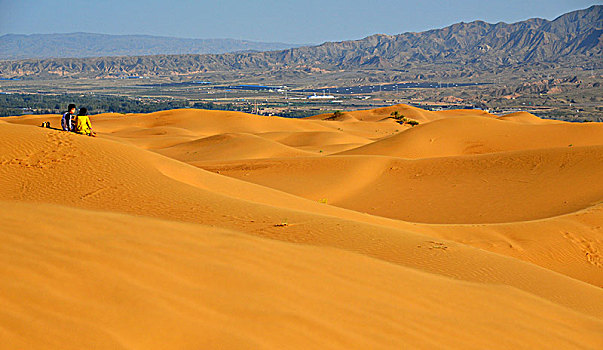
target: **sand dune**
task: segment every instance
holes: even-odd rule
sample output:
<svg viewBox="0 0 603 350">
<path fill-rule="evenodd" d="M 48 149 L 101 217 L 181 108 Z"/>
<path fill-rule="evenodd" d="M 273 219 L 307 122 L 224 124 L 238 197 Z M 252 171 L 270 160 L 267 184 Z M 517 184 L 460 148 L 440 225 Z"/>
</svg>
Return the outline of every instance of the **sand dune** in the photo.
<svg viewBox="0 0 603 350">
<path fill-rule="evenodd" d="M 281 132 L 260 134 L 259 136 L 270 139 L 288 146 L 315 152 L 325 151 L 325 149 L 331 150 L 336 149 L 345 150 L 358 147 L 372 142 L 371 138 L 362 137 L 350 134 L 342 130 L 330 132 Z M 327 153 L 332 153 L 332 151 Z"/>
<path fill-rule="evenodd" d="M 91 117 L 99 136 L 92 138 L 32 126 L 49 119 L 56 127 L 59 116 L 12 117 L 0 120 L 0 211 L 4 225 L 0 235 L 0 333 L 7 348 L 121 348 L 125 349 L 240 348 L 541 348 L 596 349 L 603 341 L 602 187 L 597 180 L 603 173 L 603 143 L 600 126 L 541 122 L 523 114 L 498 119 L 481 111 L 428 112 L 402 105 L 378 110 L 346 113 L 340 120 L 298 120 L 252 116 L 241 113 L 179 110 L 140 115 L 103 115 Z M 395 109 L 414 115 L 422 124 L 409 130 L 386 117 Z"/>
<path fill-rule="evenodd" d="M 437 223 L 490 223 L 534 220 L 571 213 L 599 203 L 603 197 L 603 183 L 591 180 L 603 177 L 603 146 L 554 149 L 543 151 L 526 151 L 468 157 L 448 157 L 444 159 L 425 159 L 413 161 L 393 158 L 360 156 L 344 157 L 311 158 L 275 162 L 271 160 L 234 162 L 204 167 L 208 170 L 277 189 L 313 200 L 328 199 L 328 203 L 361 212 L 412 222 Z"/>
<path fill-rule="evenodd" d="M 277 142 L 272 142 L 263 138 L 249 134 L 239 134 L 225 133 L 176 145 L 158 150 L 157 152 L 172 158 L 187 162 L 196 161 L 219 160 L 248 159 L 299 157 L 313 155 L 312 153 L 304 152 Z"/>
<path fill-rule="evenodd" d="M 313 200 L 362 212 L 414 222 L 424 222 L 441 225 L 413 226 L 412 231 L 426 229 L 430 234 L 497 252 L 518 257 L 603 287 L 601 244 L 602 225 L 597 224 L 603 195 L 603 187 L 595 180 L 603 175 L 602 160 L 603 151 L 600 146 L 571 149 L 554 149 L 545 153 L 533 151 L 465 158 L 432 159 L 412 161 L 381 157 L 333 157 L 292 161 L 278 161 L 230 162 L 212 165 L 200 164 L 205 169 L 287 192 Z M 596 213 L 588 224 L 579 221 L 592 210 Z M 465 224 L 456 227 L 450 223 Z"/>
<path fill-rule="evenodd" d="M 426 273 L 335 249 L 287 244 L 205 226 L 159 221 L 141 217 L 77 210 L 64 207 L 7 203 L 0 204 L 5 229 L 0 248 L 3 274 L 0 289 L 4 346 L 11 348 L 79 349 L 84 348 L 152 349 L 203 347 L 240 349 L 250 347 L 304 349 L 309 347 L 332 348 L 383 348 L 416 347 L 501 348 L 535 346 L 554 343 L 559 348 L 595 348 L 600 340 L 603 322 L 514 289 L 499 286 L 465 282 Z M 67 227 L 56 212 L 81 219 Z M 36 223 L 41 216 L 47 218 L 42 231 Z M 493 337 L 505 338 L 493 343 Z"/>
<path fill-rule="evenodd" d="M 403 104 L 398 105 L 368 110 L 363 110 L 347 112 L 343 112 L 339 118 L 333 118 L 333 114 L 323 114 L 307 118 L 314 120 L 338 120 L 345 121 L 349 120 L 362 121 L 385 121 L 392 117 L 392 112 L 397 112 L 402 116 L 417 121 L 421 123 L 425 123 L 441 119 L 470 116 L 495 118 L 495 116 L 484 111 L 463 109 L 457 110 L 433 111 L 429 111 Z"/>
<path fill-rule="evenodd" d="M 496 118 L 500 120 L 512 121 L 520 123 L 529 124 L 563 124 L 563 122 L 554 120 L 540 118 L 530 113 L 526 112 L 516 112 L 512 113 Z"/>
<path fill-rule="evenodd" d="M 314 121 L 282 118 L 272 118 L 235 112 L 207 111 L 192 109 L 185 109 L 152 113 L 147 115 L 127 114 L 101 114 L 92 116 L 94 128 L 108 138 L 162 153 L 161 150 L 174 147 L 180 144 L 186 149 L 186 143 L 199 139 L 226 134 L 242 134 L 253 135 L 281 143 L 286 146 L 295 147 L 304 152 L 308 151 L 317 153 L 328 154 L 348 150 L 399 132 L 404 128 L 391 119 L 385 122 L 339 122 L 315 120 Z M 60 129 L 60 115 L 45 115 L 43 116 L 28 116 L 3 118 L 10 123 L 32 125 L 39 125 L 44 121 L 50 121 L 52 127 Z M 176 155 L 181 153 L 168 151 L 168 153 Z M 256 138 L 254 142 L 262 142 Z"/>
<path fill-rule="evenodd" d="M 523 150 L 576 147 L 582 146 L 599 145 L 603 143 L 603 124 L 595 123 L 578 124 L 566 123 L 558 123 L 518 124 L 510 121 L 479 117 L 459 117 L 439 120 L 412 128 L 388 138 L 351 150 L 341 153 L 348 155 L 356 154 L 369 155 L 384 155 L 405 158 L 417 158 L 440 157 L 503 152 Z"/>
</svg>

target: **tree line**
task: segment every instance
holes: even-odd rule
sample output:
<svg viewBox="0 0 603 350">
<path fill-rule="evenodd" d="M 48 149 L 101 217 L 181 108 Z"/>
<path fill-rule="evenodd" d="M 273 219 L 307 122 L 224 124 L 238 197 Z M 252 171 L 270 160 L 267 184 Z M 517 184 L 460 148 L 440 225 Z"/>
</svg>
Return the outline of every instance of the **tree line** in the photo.
<svg viewBox="0 0 603 350">
<path fill-rule="evenodd" d="M 95 114 L 111 112 L 118 113 L 148 113 L 165 110 L 191 107 L 195 108 L 218 110 L 231 110 L 236 107 L 231 104 L 216 104 L 212 102 L 197 102 L 191 103 L 186 100 L 171 99 L 167 100 L 131 98 L 123 96 L 66 94 L 58 95 L 36 94 L 0 94 L 0 117 L 24 115 L 27 114 L 59 114 L 65 112 L 69 103 L 74 103 L 78 107 L 86 107 L 90 113 Z"/>
</svg>

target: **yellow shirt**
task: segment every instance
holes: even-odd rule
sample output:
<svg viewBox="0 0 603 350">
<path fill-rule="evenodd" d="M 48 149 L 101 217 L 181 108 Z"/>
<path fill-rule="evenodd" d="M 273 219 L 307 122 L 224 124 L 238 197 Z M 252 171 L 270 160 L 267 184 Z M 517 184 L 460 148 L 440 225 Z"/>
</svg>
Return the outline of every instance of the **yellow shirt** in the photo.
<svg viewBox="0 0 603 350">
<path fill-rule="evenodd" d="M 77 116 L 76 119 L 75 132 L 81 134 L 90 135 L 92 131 L 91 129 L 91 125 L 90 120 L 88 116 Z"/>
</svg>

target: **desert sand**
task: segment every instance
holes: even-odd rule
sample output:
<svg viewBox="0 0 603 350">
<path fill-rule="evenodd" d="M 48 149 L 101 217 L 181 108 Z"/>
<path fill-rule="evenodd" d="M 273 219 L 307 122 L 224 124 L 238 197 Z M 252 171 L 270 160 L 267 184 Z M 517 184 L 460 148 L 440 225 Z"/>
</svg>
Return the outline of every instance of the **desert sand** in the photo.
<svg viewBox="0 0 603 350">
<path fill-rule="evenodd" d="M 45 120 L 58 129 L 61 116 L 19 116 L 0 120 L 0 348 L 13 349 L 504 349 L 601 349 L 603 338 L 603 124 L 576 124 L 545 120 L 524 112 L 498 117 L 482 111 L 467 110 L 432 112 L 404 105 L 366 111 L 345 112 L 337 118 L 321 115 L 301 120 L 189 109 L 143 114 L 103 114 L 90 117 L 98 138 L 37 127 Z M 395 111 L 421 123 L 417 126 L 401 125 L 388 116 Z"/>
</svg>

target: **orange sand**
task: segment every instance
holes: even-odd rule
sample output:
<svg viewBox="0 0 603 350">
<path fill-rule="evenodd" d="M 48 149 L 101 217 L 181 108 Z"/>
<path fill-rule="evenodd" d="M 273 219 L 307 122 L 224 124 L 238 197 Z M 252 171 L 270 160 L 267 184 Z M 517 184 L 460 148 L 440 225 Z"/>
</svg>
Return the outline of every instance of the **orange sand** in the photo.
<svg viewBox="0 0 603 350">
<path fill-rule="evenodd" d="M 253 349 L 389 349 L 412 348 L 498 349 L 519 348 L 597 349 L 603 345 L 603 183 L 603 125 L 550 122 L 523 112 L 499 118 L 480 111 L 430 112 L 402 105 L 374 110 L 344 113 L 337 121 L 326 115 L 300 120 L 186 109 L 139 115 L 98 115 L 91 118 L 97 139 L 34 126 L 48 119 L 57 128 L 60 116 L 26 116 L 0 119 L 0 326 L 1 349 L 184 349 L 188 348 Z M 422 123 L 415 128 L 399 125 L 388 116 L 394 110 Z"/>
</svg>

